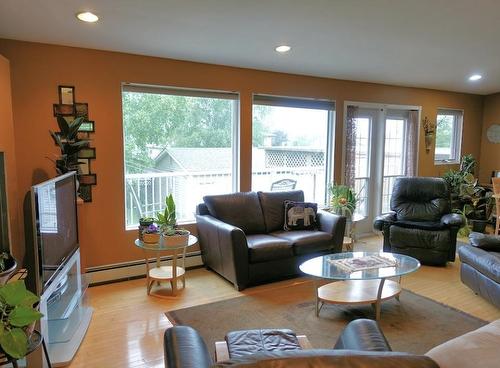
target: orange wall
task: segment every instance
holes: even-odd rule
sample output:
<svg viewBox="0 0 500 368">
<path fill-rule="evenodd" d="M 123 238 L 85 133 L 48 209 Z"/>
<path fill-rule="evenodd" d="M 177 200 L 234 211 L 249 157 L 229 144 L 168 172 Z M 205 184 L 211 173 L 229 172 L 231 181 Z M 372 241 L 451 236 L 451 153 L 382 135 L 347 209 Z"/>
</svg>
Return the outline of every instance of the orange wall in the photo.
<svg viewBox="0 0 500 368">
<path fill-rule="evenodd" d="M 480 164 L 481 162 L 479 177 L 481 183 L 489 183 L 492 171 L 496 170 L 500 170 L 500 143 L 493 144 L 487 139 L 486 132 L 489 127 L 494 124 L 500 124 L 500 93 L 488 96 L 487 96 L 484 101 L 483 119 Z"/>
<path fill-rule="evenodd" d="M 19 215 L 19 210 L 18 193 L 15 150 L 14 129 L 12 113 L 11 85 L 10 72 L 10 65 L 8 60 L 0 55 L 0 151 L 5 152 L 6 181 L 10 231 L 11 248 L 14 255 L 19 260 L 22 258 L 24 246 L 21 234 L 21 225 L 22 221 Z"/>
<path fill-rule="evenodd" d="M 358 101 L 423 106 L 422 114 L 434 120 L 438 106 L 465 110 L 463 151 L 479 157 L 482 119 L 482 97 L 474 95 L 311 77 L 181 61 L 111 52 L 24 42 L 0 39 L 0 52 L 11 61 L 14 119 L 16 126 L 16 147 L 20 193 L 27 191 L 32 183 L 35 169 L 40 169 L 51 176 L 55 175 L 53 164 L 44 157 L 58 153 L 48 134 L 48 130 L 57 128 L 52 112 L 52 104 L 58 101 L 57 85 L 75 85 L 76 102 L 89 102 L 89 117 L 97 122 L 93 145 L 97 148 L 97 157 L 92 168 L 98 175 L 98 184 L 93 191 L 93 202 L 79 206 L 82 259 L 88 267 L 140 259 L 143 255 L 132 245 L 137 231 L 125 231 L 124 218 L 123 152 L 121 98 L 121 82 L 128 82 L 231 91 L 240 92 L 241 128 L 241 190 L 249 190 L 251 174 L 251 113 L 252 93 L 261 93 L 290 96 L 330 99 L 337 102 L 335 158 L 338 163 L 342 155 L 343 110 L 344 101 Z M 419 175 L 440 175 L 448 168 L 443 166 L 434 167 L 432 151 L 426 155 L 422 140 L 419 158 Z M 335 165 L 335 180 L 340 181 L 341 166 Z"/>
</svg>

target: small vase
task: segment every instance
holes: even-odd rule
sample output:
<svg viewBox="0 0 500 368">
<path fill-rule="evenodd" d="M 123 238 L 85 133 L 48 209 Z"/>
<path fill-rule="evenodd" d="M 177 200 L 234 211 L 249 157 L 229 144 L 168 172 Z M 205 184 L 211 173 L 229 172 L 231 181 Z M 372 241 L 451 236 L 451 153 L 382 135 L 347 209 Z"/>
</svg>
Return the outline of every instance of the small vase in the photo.
<svg viewBox="0 0 500 368">
<path fill-rule="evenodd" d="M 430 133 L 426 133 L 428 134 L 425 134 L 425 148 L 427 153 L 430 152 L 434 138 L 434 134 Z"/>
</svg>

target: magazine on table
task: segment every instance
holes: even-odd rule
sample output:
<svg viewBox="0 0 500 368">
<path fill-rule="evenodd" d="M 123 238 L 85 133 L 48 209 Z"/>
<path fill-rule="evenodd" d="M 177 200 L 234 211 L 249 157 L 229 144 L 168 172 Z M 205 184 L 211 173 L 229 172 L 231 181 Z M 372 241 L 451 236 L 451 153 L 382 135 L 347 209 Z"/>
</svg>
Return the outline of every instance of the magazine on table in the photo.
<svg viewBox="0 0 500 368">
<path fill-rule="evenodd" d="M 327 260 L 332 264 L 348 272 L 352 272 L 364 270 L 380 268 L 389 267 L 393 267 L 397 265 L 397 261 L 393 259 L 387 258 L 383 256 L 377 255 L 371 255 L 357 258 L 335 259 L 331 259 Z"/>
</svg>

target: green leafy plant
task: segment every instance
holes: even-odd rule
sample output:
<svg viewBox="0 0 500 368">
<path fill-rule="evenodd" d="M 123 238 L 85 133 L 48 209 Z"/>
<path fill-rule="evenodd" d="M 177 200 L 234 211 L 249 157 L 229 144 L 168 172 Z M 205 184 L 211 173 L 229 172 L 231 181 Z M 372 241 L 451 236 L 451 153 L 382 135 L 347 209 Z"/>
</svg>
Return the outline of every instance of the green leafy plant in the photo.
<svg viewBox="0 0 500 368">
<path fill-rule="evenodd" d="M 472 154 L 467 154 L 462 157 L 460 167 L 460 172 L 465 173 L 469 173 L 473 175 L 475 171 L 476 164 L 476 160 Z"/>
<path fill-rule="evenodd" d="M 457 209 L 453 211 L 458 214 L 462 216 L 463 222 L 463 226 L 459 229 L 458 234 L 459 236 L 464 237 L 468 237 L 471 231 L 470 228 L 468 218 L 468 214 L 470 213 L 470 209 L 469 209 L 466 204 L 462 209 Z"/>
<path fill-rule="evenodd" d="M 177 224 L 176 215 L 176 206 L 172 194 L 169 194 L 165 200 L 166 207 L 163 213 L 158 213 L 157 218 L 155 222 L 159 225 L 162 231 L 166 235 L 175 235 L 175 228 Z"/>
<path fill-rule="evenodd" d="M 1 272 L 5 271 L 6 267 L 5 262 L 11 257 L 8 252 L 3 252 L 1 253 L 0 254 L 0 272 Z"/>
<path fill-rule="evenodd" d="M 26 289 L 25 284 L 23 280 L 19 280 L 0 286 L 0 316 L 1 320 L 0 327 L 0 346 L 4 352 L 14 358 L 19 359 L 25 356 L 27 352 L 29 327 L 42 317 L 43 315 L 32 306 L 39 301 L 38 297 Z"/>
<path fill-rule="evenodd" d="M 344 185 L 331 184 L 329 187 L 330 195 L 330 206 L 332 211 L 339 214 L 345 215 L 352 216 L 356 208 L 358 200 L 358 196 L 353 189 L 348 186 Z"/>
<path fill-rule="evenodd" d="M 50 134 L 54 141 L 59 147 L 61 151 L 61 155 L 55 160 L 56 169 L 59 174 L 62 174 L 72 170 L 77 170 L 80 164 L 78 158 L 78 152 L 82 149 L 88 147 L 90 142 L 88 139 L 82 139 L 78 138 L 78 131 L 81 125 L 84 121 L 84 117 L 79 117 L 70 122 L 69 122 L 61 116 L 57 116 L 57 121 L 60 131 L 56 132 L 49 130 Z"/>
</svg>

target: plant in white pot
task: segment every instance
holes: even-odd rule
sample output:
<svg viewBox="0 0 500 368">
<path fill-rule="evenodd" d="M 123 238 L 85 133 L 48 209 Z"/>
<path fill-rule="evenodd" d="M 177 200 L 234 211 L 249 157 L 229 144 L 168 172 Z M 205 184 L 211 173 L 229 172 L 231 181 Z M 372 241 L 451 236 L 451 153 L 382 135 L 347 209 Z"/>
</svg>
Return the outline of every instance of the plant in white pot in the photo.
<svg viewBox="0 0 500 368">
<path fill-rule="evenodd" d="M 189 231 L 177 227 L 176 212 L 176 206 L 172 194 L 170 194 L 165 198 L 165 203 L 166 207 L 163 213 L 158 213 L 157 218 L 155 222 L 160 226 L 161 236 L 160 242 L 163 242 L 163 245 L 168 246 L 178 246 L 187 244 L 190 233 Z"/>
</svg>

